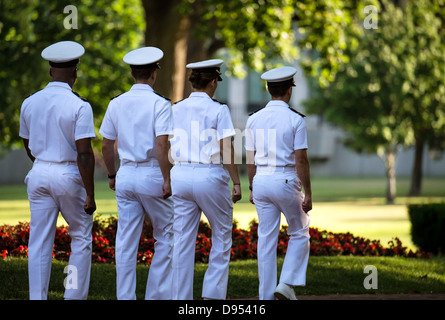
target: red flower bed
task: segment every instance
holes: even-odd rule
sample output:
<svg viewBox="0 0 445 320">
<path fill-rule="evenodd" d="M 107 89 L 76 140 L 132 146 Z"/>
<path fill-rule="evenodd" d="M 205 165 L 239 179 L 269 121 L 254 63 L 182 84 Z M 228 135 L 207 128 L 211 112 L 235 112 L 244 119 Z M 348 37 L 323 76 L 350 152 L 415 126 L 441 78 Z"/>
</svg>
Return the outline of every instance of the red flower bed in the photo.
<svg viewBox="0 0 445 320">
<path fill-rule="evenodd" d="M 311 256 L 328 255 L 389 256 L 418 257 L 422 258 L 431 256 L 427 252 L 407 250 L 398 238 L 391 240 L 386 248 L 377 240 L 372 240 L 356 236 L 350 233 L 335 233 L 310 227 L 310 252 Z M 92 259 L 94 263 L 114 263 L 115 257 L 115 239 L 117 227 L 117 217 L 101 218 L 96 217 L 93 224 L 92 235 L 93 250 Z M 28 252 L 29 222 L 21 222 L 15 226 L 7 225 L 0 226 L 0 257 L 26 257 Z M 237 223 L 233 223 L 231 256 L 231 260 L 250 259 L 256 259 L 257 245 L 257 234 L 258 224 L 254 219 L 249 225 L 248 230 L 238 228 Z M 141 235 L 137 260 L 139 264 L 150 264 L 153 256 L 155 242 L 153 238 L 152 227 L 149 220 L 145 220 Z M 208 224 L 201 221 L 198 230 L 195 253 L 195 260 L 199 262 L 208 262 L 211 245 L 211 230 Z M 68 260 L 69 256 L 71 239 L 68 232 L 68 227 L 58 226 L 56 231 L 53 254 L 54 258 L 60 260 Z M 287 227 L 282 227 L 279 234 L 277 249 L 278 256 L 282 256 L 286 253 L 288 237 L 286 233 Z"/>
</svg>

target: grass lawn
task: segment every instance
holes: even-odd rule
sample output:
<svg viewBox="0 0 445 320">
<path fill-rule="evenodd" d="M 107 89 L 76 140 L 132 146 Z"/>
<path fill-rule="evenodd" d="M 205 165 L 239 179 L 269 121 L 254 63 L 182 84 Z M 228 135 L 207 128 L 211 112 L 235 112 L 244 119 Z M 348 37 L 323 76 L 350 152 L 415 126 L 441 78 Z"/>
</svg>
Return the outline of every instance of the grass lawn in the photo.
<svg viewBox="0 0 445 320">
<path fill-rule="evenodd" d="M 382 244 L 394 237 L 399 237 L 404 245 L 415 249 L 409 235 L 410 224 L 405 205 L 411 202 L 445 201 L 445 178 L 424 178 L 424 196 L 419 198 L 408 198 L 404 197 L 408 191 L 409 178 L 398 178 L 398 197 L 395 205 L 384 205 L 385 180 L 381 178 L 367 178 L 312 178 L 314 207 L 310 214 L 312 226 L 336 232 L 349 231 L 358 236 L 381 240 Z M 315 257 L 309 259 L 306 287 L 296 288 L 297 295 L 351 294 L 376 293 L 388 294 L 393 293 L 445 293 L 445 258 L 421 259 L 386 257 L 355 257 L 349 256 Z M 28 299 L 27 259 L 9 258 L 0 260 L 0 299 Z M 258 291 L 257 260 L 231 261 L 228 291 L 228 298 L 238 298 L 257 297 Z M 15 224 L 19 221 L 29 221 L 29 207 L 25 185 L 0 186 L 0 224 Z M 115 265 L 93 264 L 92 270 L 89 299 L 102 300 L 115 299 Z M 239 226 L 245 228 L 256 215 L 255 207 L 248 202 L 249 193 L 247 180 L 244 176 L 242 180 L 243 199 L 234 206 L 234 217 L 239 222 Z M 97 181 L 96 186 L 97 213 L 104 215 L 117 214 L 116 203 L 113 192 L 109 190 L 106 181 Z M 64 262 L 54 261 L 49 292 L 49 299 L 63 299 Z M 378 289 L 364 290 L 363 283 L 366 276 L 363 272 L 365 265 L 374 265 L 378 271 Z M 146 280 L 149 267 L 140 265 L 137 268 L 137 296 L 139 300 L 144 298 Z M 194 297 L 199 299 L 202 286 L 202 282 L 207 265 L 198 263 L 195 268 Z M 66 224 L 61 217 L 59 223 Z M 278 259 L 281 268 L 282 259 Z"/>
<path fill-rule="evenodd" d="M 355 178 L 343 177 L 313 177 L 312 181 L 313 197 L 313 209 L 310 213 L 312 226 L 324 230 L 336 232 L 351 232 L 355 235 L 380 240 L 384 246 L 394 237 L 401 239 L 403 245 L 411 249 L 417 249 L 411 241 L 410 230 L 410 224 L 407 212 L 406 203 L 439 201 L 445 201 L 445 177 L 425 177 L 423 183 L 423 197 L 415 198 L 409 198 L 405 197 L 408 192 L 409 184 L 409 179 L 405 177 L 398 177 L 397 182 L 398 197 L 395 205 L 385 205 L 385 179 L 378 177 Z M 15 224 L 20 221 L 29 221 L 30 215 L 25 185 L 14 185 L 12 186 L 0 186 L 0 224 Z M 239 227 L 246 228 L 251 220 L 257 217 L 255 207 L 248 202 L 249 194 L 247 177 L 242 177 L 242 187 L 243 199 L 234 205 L 234 218 L 238 221 Z M 117 215 L 117 207 L 113 192 L 109 190 L 107 181 L 96 181 L 96 190 L 97 213 L 104 215 L 112 214 Z M 59 217 L 59 224 L 66 224 L 63 218 Z M 286 223 L 283 216 L 282 223 Z"/>
<path fill-rule="evenodd" d="M 335 294 L 390 294 L 403 293 L 408 294 L 419 293 L 445 293 L 445 258 L 421 259 L 386 257 L 362 257 L 341 256 L 337 257 L 310 257 L 307 274 L 306 286 L 296 288 L 297 296 Z M 28 299 L 28 288 L 27 259 L 11 258 L 4 260 L 0 260 L 0 284 L 0 300 L 7 299 Z M 231 262 L 227 295 L 229 299 L 254 298 L 258 296 L 258 287 L 257 264 L 256 260 Z M 92 269 L 89 295 L 89 299 L 96 300 L 111 300 L 116 299 L 115 274 L 115 266 L 107 264 L 93 264 Z M 66 276 L 63 270 L 67 262 L 53 261 L 49 293 L 49 299 L 63 299 L 63 281 Z M 146 282 L 149 267 L 139 265 L 137 269 L 137 299 L 144 299 Z M 203 277 L 207 267 L 205 264 L 196 264 L 194 280 L 194 298 L 199 299 L 201 294 Z M 365 289 L 363 284 L 367 274 L 363 272 L 366 265 L 374 265 L 377 269 L 377 289 Z M 279 271 L 283 261 L 279 258 Z"/>
</svg>

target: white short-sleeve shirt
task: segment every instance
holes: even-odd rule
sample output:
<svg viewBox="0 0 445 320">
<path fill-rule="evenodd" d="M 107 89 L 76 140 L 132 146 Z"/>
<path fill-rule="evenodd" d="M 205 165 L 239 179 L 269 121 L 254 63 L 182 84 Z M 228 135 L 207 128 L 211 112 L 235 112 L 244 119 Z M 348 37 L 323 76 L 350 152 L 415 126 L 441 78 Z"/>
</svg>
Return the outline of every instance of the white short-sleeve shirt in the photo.
<svg viewBox="0 0 445 320">
<path fill-rule="evenodd" d="M 72 91 L 71 87 L 67 83 L 54 81 L 49 83 L 45 88 L 28 97 L 22 104 L 20 118 L 20 137 L 29 140 L 29 148 L 32 154 L 36 159 L 51 162 L 56 162 L 77 161 L 77 156 L 76 141 L 82 139 L 95 137 L 95 130 L 91 105 Z"/>
<path fill-rule="evenodd" d="M 111 100 L 109 104 L 99 131 L 102 136 L 110 140 L 118 140 L 118 150 L 119 158 L 123 161 L 142 162 L 156 158 L 156 137 L 163 135 L 171 135 L 173 130 L 172 123 L 172 116 L 171 103 L 163 97 L 155 93 L 153 89 L 147 84 L 134 84 L 129 91 L 122 94 Z"/>
<path fill-rule="evenodd" d="M 194 92 L 187 98 L 178 102 L 173 105 L 174 132 L 174 136 L 171 140 L 171 153 L 172 159 L 176 162 L 212 164 L 222 164 L 220 152 L 220 140 L 229 137 L 235 136 L 235 132 L 229 110 L 227 106 L 213 99 L 203 92 Z"/>
<path fill-rule="evenodd" d="M 252 114 L 248 119 L 246 126 L 245 137 L 246 137 L 245 148 L 249 151 L 256 151 L 255 158 L 255 164 L 259 166 L 295 166 L 294 150 L 308 149 L 307 142 L 307 133 L 305 121 L 302 115 L 291 109 L 286 102 L 279 100 L 272 100 L 262 109 Z"/>
</svg>

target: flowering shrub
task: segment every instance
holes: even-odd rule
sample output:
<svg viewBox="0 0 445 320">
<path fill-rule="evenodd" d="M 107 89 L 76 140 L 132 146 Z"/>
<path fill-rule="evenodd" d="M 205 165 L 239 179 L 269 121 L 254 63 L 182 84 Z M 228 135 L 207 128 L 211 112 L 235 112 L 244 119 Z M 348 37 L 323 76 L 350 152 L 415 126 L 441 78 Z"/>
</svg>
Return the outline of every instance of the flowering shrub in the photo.
<svg viewBox="0 0 445 320">
<path fill-rule="evenodd" d="M 27 256 L 28 247 L 29 231 L 29 223 L 25 222 L 21 222 L 14 226 L 6 225 L 0 226 L 0 257 L 6 258 L 8 256 L 18 257 L 21 256 Z"/>
<path fill-rule="evenodd" d="M 311 256 L 328 255 L 385 256 L 419 257 L 418 258 L 430 257 L 429 253 L 418 251 L 414 252 L 404 247 L 399 239 L 395 238 L 388 242 L 388 247 L 384 247 L 379 240 L 372 240 L 356 236 L 350 233 L 335 233 L 310 227 L 310 252 Z M 106 218 L 101 218 L 96 216 L 93 222 L 92 237 L 93 252 L 91 260 L 95 263 L 115 263 L 115 241 L 117 226 L 117 218 L 113 216 Z M 26 257 L 28 252 L 29 222 L 21 222 L 14 226 L 8 225 L 0 225 L 0 257 L 5 258 L 10 256 L 17 257 Z M 255 220 L 251 220 L 248 231 L 237 227 L 236 220 L 233 225 L 231 256 L 231 260 L 250 259 L 256 259 L 257 247 L 257 236 L 258 224 Z M 139 264 L 150 264 L 153 256 L 155 242 L 151 224 L 149 220 L 145 220 L 140 239 L 137 260 Z M 207 263 L 211 247 L 211 227 L 206 223 L 201 221 L 198 230 L 195 252 L 195 261 Z M 53 254 L 54 258 L 60 260 L 69 260 L 71 239 L 66 226 L 58 226 L 56 230 Z M 288 239 L 287 232 L 287 227 L 283 226 L 279 233 L 277 248 L 277 256 L 284 256 L 286 252 Z"/>
<path fill-rule="evenodd" d="M 422 251 L 413 252 L 412 250 L 407 251 L 407 247 L 402 246 L 400 239 L 396 238 L 388 242 L 388 247 L 383 247 L 379 240 L 372 240 L 361 237 L 355 236 L 349 232 L 345 233 L 335 233 L 324 230 L 320 231 L 315 228 L 309 228 L 311 241 L 310 240 L 311 255 L 345 255 L 368 256 L 392 256 L 415 257 L 430 257 L 430 254 Z"/>
</svg>

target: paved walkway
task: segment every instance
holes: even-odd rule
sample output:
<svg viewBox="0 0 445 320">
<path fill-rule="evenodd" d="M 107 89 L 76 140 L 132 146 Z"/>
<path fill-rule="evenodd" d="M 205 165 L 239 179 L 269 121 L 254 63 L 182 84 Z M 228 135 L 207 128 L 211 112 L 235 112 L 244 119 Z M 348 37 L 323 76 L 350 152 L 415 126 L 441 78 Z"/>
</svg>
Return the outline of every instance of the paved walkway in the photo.
<svg viewBox="0 0 445 320">
<path fill-rule="evenodd" d="M 329 295 L 303 295 L 297 296 L 297 300 L 445 300 L 445 294 L 333 294 Z M 252 298 L 238 299 L 231 299 L 234 300 L 258 300 L 258 297 L 250 297 Z"/>
<path fill-rule="evenodd" d="M 300 300 L 445 300 L 445 294 L 359 294 L 355 295 L 351 294 L 334 294 L 330 295 L 314 295 L 302 296 L 296 297 Z"/>
</svg>

